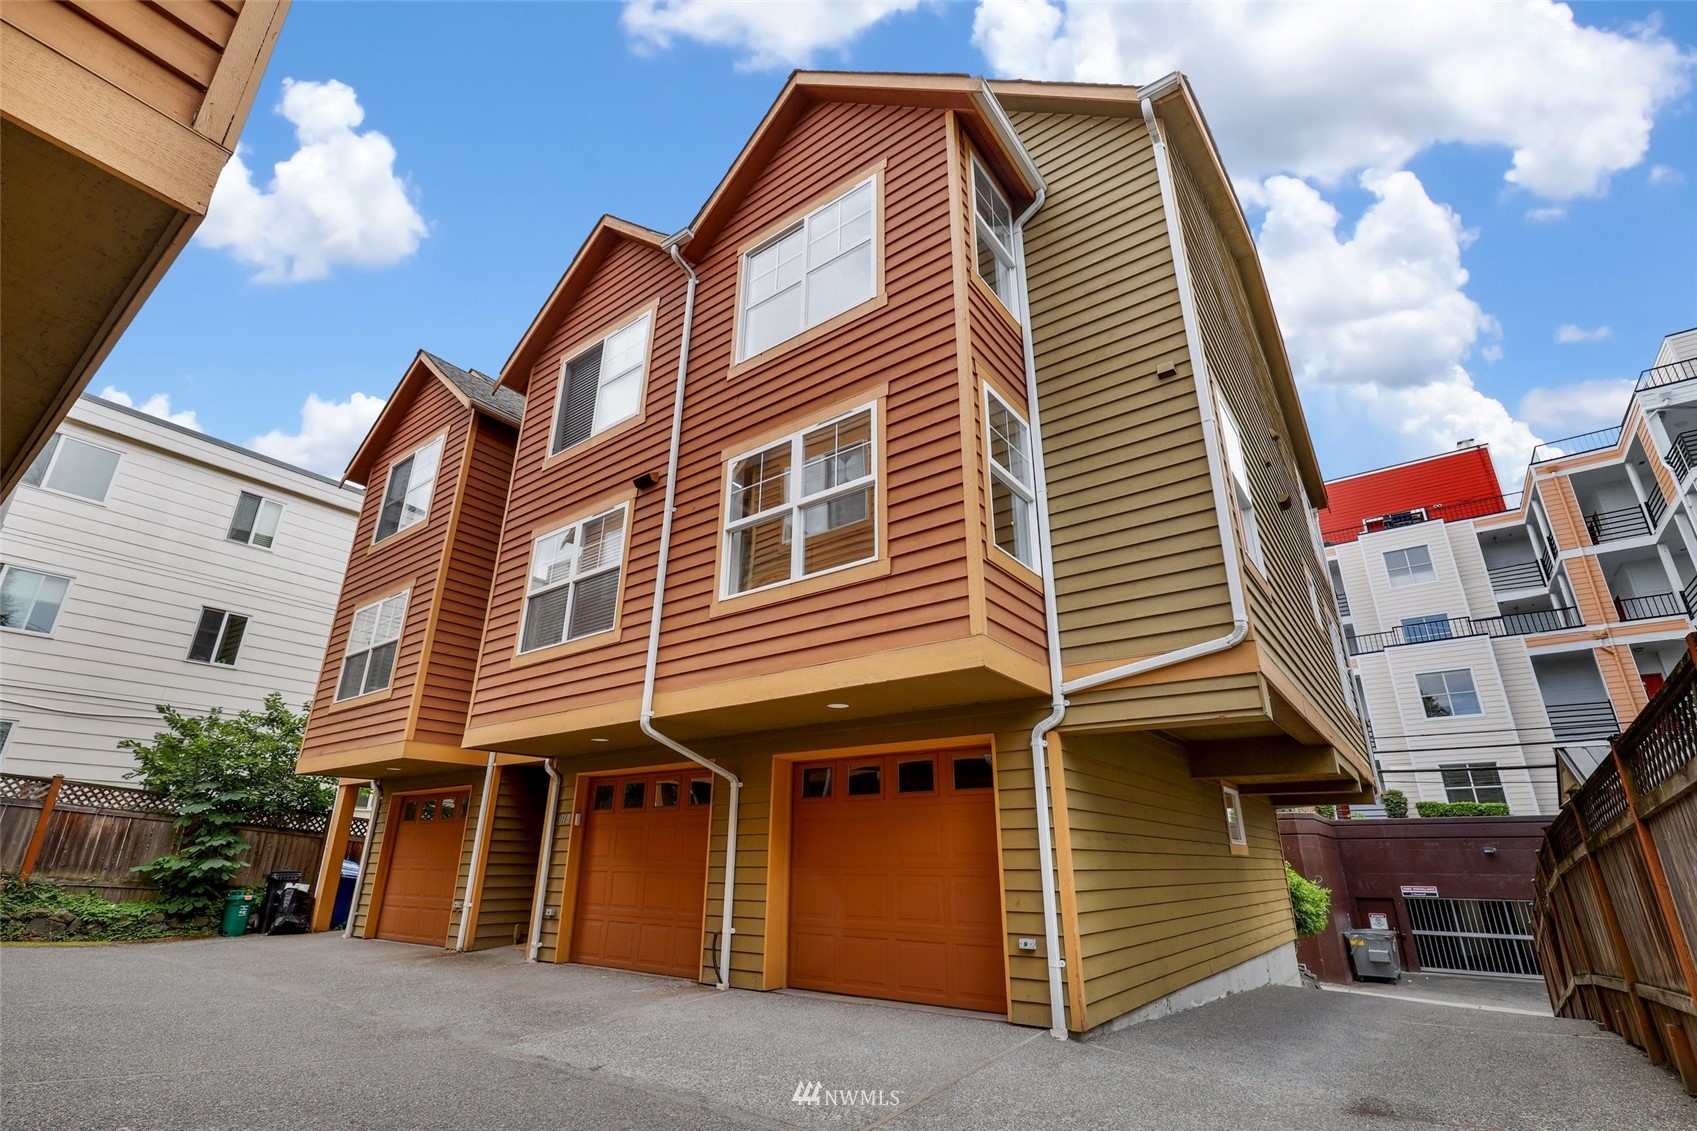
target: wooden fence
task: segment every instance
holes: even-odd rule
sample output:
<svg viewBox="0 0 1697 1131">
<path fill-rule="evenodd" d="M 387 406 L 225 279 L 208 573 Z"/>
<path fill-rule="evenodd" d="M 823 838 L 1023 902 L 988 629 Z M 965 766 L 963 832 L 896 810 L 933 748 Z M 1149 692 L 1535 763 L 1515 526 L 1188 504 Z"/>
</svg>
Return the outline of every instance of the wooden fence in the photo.
<svg viewBox="0 0 1697 1131">
<path fill-rule="evenodd" d="M 158 891 L 132 870 L 169 850 L 172 841 L 174 810 L 170 802 L 160 795 L 143 790 L 53 778 L 0 774 L 0 871 L 53 881 L 73 890 L 88 890 L 115 901 L 150 899 Z M 271 871 L 298 870 L 308 877 L 315 876 L 328 819 L 321 816 L 289 820 L 281 826 L 244 826 L 240 830 L 248 846 L 247 863 L 231 880 L 232 888 L 258 883 Z M 343 855 L 357 859 L 367 822 L 357 819 Z"/>
<path fill-rule="evenodd" d="M 1612 745 L 1612 754 L 1576 791 L 1547 830 L 1538 861 L 1534 935 L 1552 1004 L 1559 1015 L 1593 1020 L 1644 1050 L 1652 1061 L 1679 1073 L 1686 1091 L 1697 1096 L 1697 965 L 1692 958 L 1697 946 L 1697 633 L 1687 638 L 1687 654 L 1646 709 Z"/>
</svg>

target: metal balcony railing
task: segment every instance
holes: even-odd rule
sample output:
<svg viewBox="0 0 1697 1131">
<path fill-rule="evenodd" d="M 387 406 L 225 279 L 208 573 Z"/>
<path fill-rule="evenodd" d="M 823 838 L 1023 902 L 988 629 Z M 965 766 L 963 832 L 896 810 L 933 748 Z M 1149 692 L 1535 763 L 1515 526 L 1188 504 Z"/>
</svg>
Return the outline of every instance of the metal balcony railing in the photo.
<svg viewBox="0 0 1697 1131">
<path fill-rule="evenodd" d="M 1338 612 L 1341 617 L 1348 618 L 1351 614 L 1349 601 L 1346 593 L 1340 589 L 1335 592 L 1336 605 Z"/>
<path fill-rule="evenodd" d="M 1612 447 L 1621 438 L 1622 426 L 1617 426 L 1538 445 L 1533 451 L 1530 462 L 1534 464 L 1559 458 Z"/>
<path fill-rule="evenodd" d="M 1544 541 L 1550 555 L 1552 562 L 1559 560 L 1559 551 L 1552 534 L 1544 534 Z"/>
<path fill-rule="evenodd" d="M 1661 493 L 1659 486 L 1654 486 L 1645 504 L 1645 509 L 1652 530 L 1657 527 L 1665 513 L 1667 504 Z"/>
<path fill-rule="evenodd" d="M 1350 654 L 1359 655 L 1381 652 L 1390 647 L 1433 642 L 1476 636 L 1497 638 L 1581 627 L 1584 620 L 1576 609 L 1563 607 L 1487 618 L 1455 618 L 1418 622 L 1399 626 L 1386 632 L 1359 635 L 1351 642 Z"/>
<path fill-rule="evenodd" d="M 1682 588 L 1682 599 L 1688 616 L 1697 619 L 1697 575 Z"/>
<path fill-rule="evenodd" d="M 1362 535 L 1433 521 L 1455 521 L 1507 513 L 1520 508 L 1520 492 L 1507 495 L 1500 494 L 1464 500 L 1428 503 L 1376 516 L 1362 518 L 1356 525 L 1322 529 L 1322 539 L 1328 545 L 1351 540 Z"/>
<path fill-rule="evenodd" d="M 1682 595 L 1669 592 L 1650 595 L 1616 598 L 1615 604 L 1622 620 L 1629 621 L 1688 615 Z"/>
<path fill-rule="evenodd" d="M 1612 704 L 1606 701 L 1546 705 L 1546 711 L 1555 740 L 1565 742 L 1577 742 L 1608 739 L 1619 733 L 1620 728 Z"/>
<path fill-rule="evenodd" d="M 1657 387 L 1697 378 L 1697 361 L 1685 360 L 1643 370 L 1635 387 L 1636 391 Z"/>
<path fill-rule="evenodd" d="M 1487 572 L 1492 588 L 1497 591 L 1542 587 L 1548 580 L 1543 564 L 1535 559 L 1530 561 L 1501 565 L 1488 568 Z"/>
<path fill-rule="evenodd" d="M 1665 457 L 1668 466 L 1673 470 L 1676 480 L 1683 482 L 1692 467 L 1697 465 L 1697 429 L 1679 434 L 1673 441 Z"/>
<path fill-rule="evenodd" d="M 1585 524 L 1593 544 L 1647 535 L 1652 529 L 1642 506 L 1615 510 L 1595 512 L 1585 516 Z"/>
</svg>

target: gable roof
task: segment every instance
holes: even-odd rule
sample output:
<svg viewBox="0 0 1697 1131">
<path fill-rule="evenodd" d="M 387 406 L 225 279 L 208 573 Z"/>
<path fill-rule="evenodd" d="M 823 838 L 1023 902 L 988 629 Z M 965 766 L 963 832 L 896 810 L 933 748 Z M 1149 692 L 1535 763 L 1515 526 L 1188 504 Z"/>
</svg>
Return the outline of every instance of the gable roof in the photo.
<svg viewBox="0 0 1697 1131">
<path fill-rule="evenodd" d="M 343 480 L 365 485 L 373 464 L 422 388 L 431 380 L 438 381 L 468 410 L 482 413 L 516 428 L 522 421 L 524 398 L 514 390 L 495 387 L 491 379 L 475 370 L 463 370 L 430 353 L 419 350 L 344 472 Z"/>
<path fill-rule="evenodd" d="M 502 368 L 498 383 L 502 390 L 520 394 L 527 392 L 530 372 L 545 343 L 547 332 L 583 290 L 596 270 L 619 240 L 627 240 L 660 249 L 668 239 L 664 234 L 610 215 L 600 217 Z"/>
</svg>

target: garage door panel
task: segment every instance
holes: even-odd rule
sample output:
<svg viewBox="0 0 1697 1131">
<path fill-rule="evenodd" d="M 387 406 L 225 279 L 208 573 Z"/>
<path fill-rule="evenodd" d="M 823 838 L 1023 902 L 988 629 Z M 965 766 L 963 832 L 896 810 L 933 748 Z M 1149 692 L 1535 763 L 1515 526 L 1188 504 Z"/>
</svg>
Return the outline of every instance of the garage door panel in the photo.
<svg viewBox="0 0 1697 1131">
<path fill-rule="evenodd" d="M 907 876 L 891 878 L 895 892 L 895 918 L 902 927 L 911 927 L 923 924 L 942 928 L 948 921 L 949 902 L 946 891 L 949 881 L 940 876 Z"/>
<path fill-rule="evenodd" d="M 467 827 L 465 819 L 469 805 L 469 789 L 462 788 L 396 796 L 391 803 L 385 838 L 390 842 L 381 850 L 388 856 L 382 900 L 377 916 L 377 937 L 391 940 L 439 946 L 446 945 L 453 895 L 457 884 L 461 850 Z"/>
</svg>

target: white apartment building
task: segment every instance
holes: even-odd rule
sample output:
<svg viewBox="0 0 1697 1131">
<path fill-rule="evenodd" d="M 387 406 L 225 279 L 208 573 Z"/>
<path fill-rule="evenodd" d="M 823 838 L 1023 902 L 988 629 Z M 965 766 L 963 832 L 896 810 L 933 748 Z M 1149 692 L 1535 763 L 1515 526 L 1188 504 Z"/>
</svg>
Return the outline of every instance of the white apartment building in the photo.
<svg viewBox="0 0 1697 1131">
<path fill-rule="evenodd" d="M 1697 329 L 1664 338 L 1655 363 L 1641 374 L 1620 426 L 1544 445 L 1534 452 L 1521 496 L 1499 505 L 1469 506 L 1444 493 L 1444 455 L 1350 478 L 1358 490 L 1367 476 L 1395 477 L 1399 486 L 1386 489 L 1386 513 L 1361 517 L 1359 529 L 1328 531 L 1327 557 L 1344 622 L 1352 670 L 1384 788 L 1402 789 L 1411 800 L 1506 801 L 1514 814 L 1555 813 L 1564 789 L 1582 780 L 1608 752 L 1608 739 L 1634 718 L 1678 660 L 1697 618 Z"/>
<path fill-rule="evenodd" d="M 297 709 L 312 697 L 360 506 L 360 493 L 321 476 L 119 405 L 84 395 L 26 475 L 0 517 L 0 772 L 132 785 L 123 775 L 135 764 L 119 740 L 150 738 L 161 729 L 156 703 L 194 714 L 255 708 L 273 691 Z"/>
</svg>

